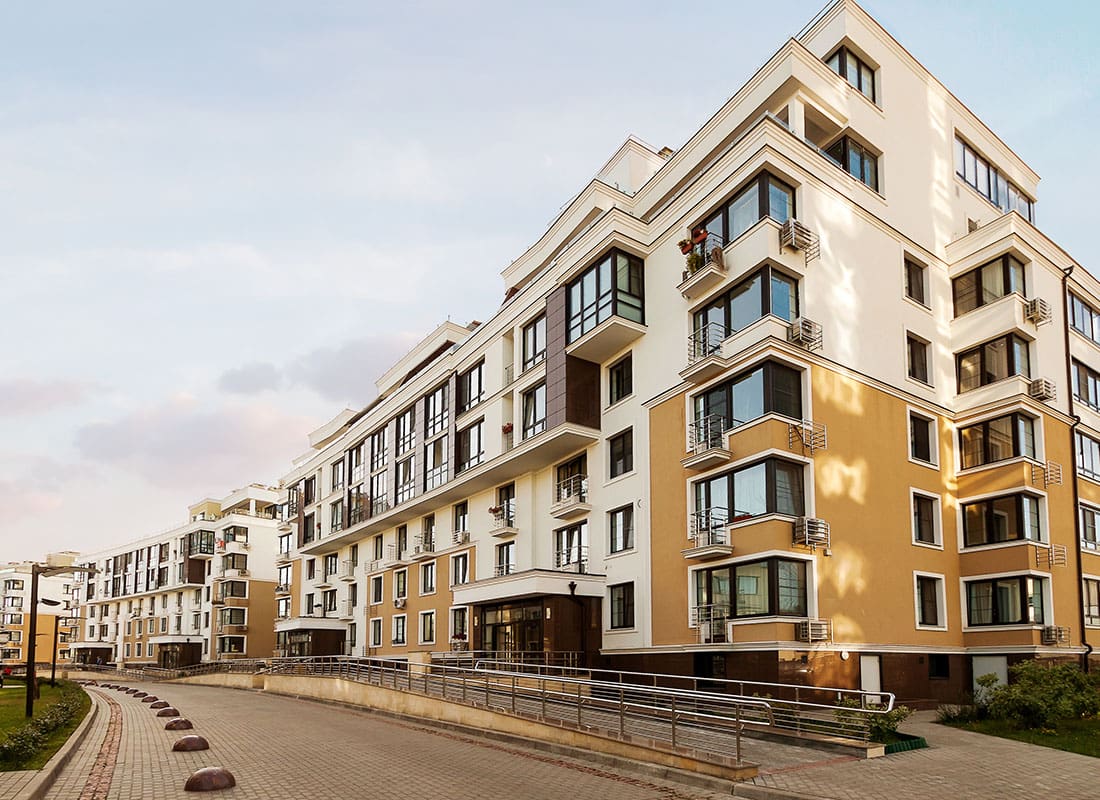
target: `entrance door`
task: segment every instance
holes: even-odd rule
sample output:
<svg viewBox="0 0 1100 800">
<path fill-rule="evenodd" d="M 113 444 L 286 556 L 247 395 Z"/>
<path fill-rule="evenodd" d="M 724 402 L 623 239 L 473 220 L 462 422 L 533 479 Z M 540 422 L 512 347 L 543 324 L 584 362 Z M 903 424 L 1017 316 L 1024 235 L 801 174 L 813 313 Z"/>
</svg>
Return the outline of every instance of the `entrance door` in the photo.
<svg viewBox="0 0 1100 800">
<path fill-rule="evenodd" d="M 875 693 L 882 691 L 881 670 L 881 655 L 860 655 L 860 687 L 863 691 L 873 693 L 868 695 L 866 699 L 868 703 L 878 704 L 882 702 L 881 696 Z"/>
</svg>

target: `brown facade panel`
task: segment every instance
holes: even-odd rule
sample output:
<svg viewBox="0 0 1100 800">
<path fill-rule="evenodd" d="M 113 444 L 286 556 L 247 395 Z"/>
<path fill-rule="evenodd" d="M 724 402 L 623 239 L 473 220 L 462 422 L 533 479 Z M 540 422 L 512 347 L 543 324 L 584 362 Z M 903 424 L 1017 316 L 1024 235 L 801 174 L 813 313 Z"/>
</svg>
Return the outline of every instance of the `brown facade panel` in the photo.
<svg viewBox="0 0 1100 800">
<path fill-rule="evenodd" d="M 600 401 L 600 365 L 578 358 L 567 356 L 566 361 L 565 401 L 566 407 L 565 413 L 567 422 L 599 429 L 601 416 Z"/>
<path fill-rule="evenodd" d="M 553 428 L 567 421 L 567 357 L 565 352 L 566 342 L 566 301 L 567 291 L 564 286 L 556 288 L 548 297 L 546 303 L 546 407 L 547 428 Z"/>
</svg>

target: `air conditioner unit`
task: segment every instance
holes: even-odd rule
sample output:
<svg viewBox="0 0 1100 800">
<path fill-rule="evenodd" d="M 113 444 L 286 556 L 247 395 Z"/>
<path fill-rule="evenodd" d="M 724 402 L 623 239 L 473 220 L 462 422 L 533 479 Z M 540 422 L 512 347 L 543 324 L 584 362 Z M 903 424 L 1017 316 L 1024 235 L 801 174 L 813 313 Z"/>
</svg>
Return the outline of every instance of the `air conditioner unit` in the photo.
<svg viewBox="0 0 1100 800">
<path fill-rule="evenodd" d="M 404 609 L 406 606 L 406 598 L 399 598 L 394 600 L 394 604 L 395 608 L 400 609 Z"/>
<path fill-rule="evenodd" d="M 1051 401 L 1056 399 L 1056 386 L 1053 381 L 1045 378 L 1038 378 L 1031 381 L 1029 385 L 1029 396 L 1034 399 L 1042 401 Z"/>
<path fill-rule="evenodd" d="M 469 531 L 455 531 L 453 534 L 453 544 L 464 544 L 469 542 L 470 536 Z"/>
<path fill-rule="evenodd" d="M 1046 300 L 1039 298 L 1035 298 L 1026 301 L 1025 308 L 1025 318 L 1038 326 L 1052 321 L 1052 312 L 1050 304 Z"/>
<path fill-rule="evenodd" d="M 799 641 L 806 642 L 827 641 L 831 639 L 831 620 L 825 619 L 812 619 L 796 623 L 796 637 Z"/>
<path fill-rule="evenodd" d="M 788 332 L 788 341 L 811 351 L 821 349 L 823 342 L 823 337 L 821 325 L 814 321 L 804 317 L 797 317 L 790 325 Z"/>
</svg>

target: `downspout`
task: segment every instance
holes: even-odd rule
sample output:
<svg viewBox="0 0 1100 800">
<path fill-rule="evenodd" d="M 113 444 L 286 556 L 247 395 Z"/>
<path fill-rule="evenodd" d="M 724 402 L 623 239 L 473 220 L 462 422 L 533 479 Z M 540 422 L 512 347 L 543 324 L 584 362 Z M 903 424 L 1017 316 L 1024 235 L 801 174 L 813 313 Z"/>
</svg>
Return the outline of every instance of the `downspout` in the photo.
<svg viewBox="0 0 1100 800">
<path fill-rule="evenodd" d="M 1070 354 L 1070 322 L 1068 302 L 1068 281 L 1074 270 L 1074 264 L 1062 270 L 1062 283 L 1063 328 L 1069 414 L 1073 421 L 1070 427 L 1071 462 L 1074 532 L 1076 544 L 1076 570 L 1077 576 L 1079 621 L 1081 633 L 1081 641 L 1084 648 L 1081 658 L 1081 669 L 1088 674 L 1090 667 L 1090 658 L 1093 648 L 1086 638 L 1086 618 L 1083 591 L 1083 557 L 1081 541 L 1080 499 L 1078 483 L 1078 472 L 1076 448 L 1076 429 L 1082 420 L 1075 412 L 1074 400 L 1072 388 L 1072 360 Z"/>
</svg>

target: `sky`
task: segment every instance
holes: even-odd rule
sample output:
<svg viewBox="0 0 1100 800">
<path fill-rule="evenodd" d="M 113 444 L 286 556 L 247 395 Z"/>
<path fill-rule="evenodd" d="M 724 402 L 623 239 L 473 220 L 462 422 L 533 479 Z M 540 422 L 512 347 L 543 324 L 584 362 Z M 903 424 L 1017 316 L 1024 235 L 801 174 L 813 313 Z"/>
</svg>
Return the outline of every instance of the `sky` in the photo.
<svg viewBox="0 0 1100 800">
<path fill-rule="evenodd" d="M 188 504 L 255 482 L 273 485 L 307 447 L 306 434 L 347 406 L 360 408 L 375 396 L 374 380 L 439 322 L 489 318 L 503 297 L 500 272 L 529 246 L 629 134 L 675 150 L 821 7 L 819 0 L 701 2 L 691 6 L 646 2 L 243 2 L 48 2 L 0 4 L 0 508 L 0 561 L 39 558 L 61 548 L 93 552 L 184 523 Z M 1041 175 L 1038 226 L 1088 268 L 1094 211 L 1085 202 L 1100 179 L 1093 143 L 1100 121 L 1095 31 L 1100 25 L 1100 3 L 927 0 L 866 0 L 864 7 Z"/>
</svg>

